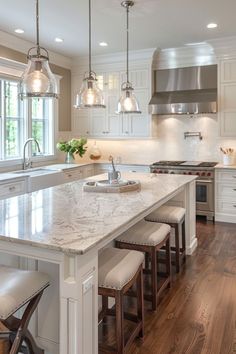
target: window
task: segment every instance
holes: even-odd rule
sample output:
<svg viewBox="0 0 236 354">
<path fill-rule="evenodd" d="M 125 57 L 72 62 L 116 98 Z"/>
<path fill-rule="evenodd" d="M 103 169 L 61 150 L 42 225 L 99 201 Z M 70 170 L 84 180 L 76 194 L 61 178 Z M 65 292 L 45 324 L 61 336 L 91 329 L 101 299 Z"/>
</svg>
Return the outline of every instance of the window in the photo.
<svg viewBox="0 0 236 354">
<path fill-rule="evenodd" d="M 53 101 L 50 99 L 33 99 L 22 101 L 18 98 L 19 90 L 19 81 L 15 80 L 0 78 L 0 130 L 1 137 L 0 144 L 0 160 L 13 160 L 22 158 L 24 140 L 31 137 L 38 140 L 40 146 L 41 154 L 45 156 L 54 154 L 54 120 Z M 34 156 L 38 153 L 35 144 L 29 145 L 29 156 Z"/>
</svg>

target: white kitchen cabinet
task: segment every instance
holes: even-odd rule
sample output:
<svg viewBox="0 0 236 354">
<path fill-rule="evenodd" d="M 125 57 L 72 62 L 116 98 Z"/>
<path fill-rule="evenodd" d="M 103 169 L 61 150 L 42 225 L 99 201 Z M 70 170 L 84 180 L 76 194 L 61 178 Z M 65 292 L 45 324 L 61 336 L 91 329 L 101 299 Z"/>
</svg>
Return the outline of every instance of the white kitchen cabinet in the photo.
<svg viewBox="0 0 236 354">
<path fill-rule="evenodd" d="M 8 181 L 4 181 L 0 183 L 0 199 L 4 199 L 12 197 L 26 193 L 27 189 L 27 182 L 26 178 L 21 178 L 23 179 L 19 179 Z"/>
<path fill-rule="evenodd" d="M 220 136 L 225 137 L 236 137 L 236 99 L 235 101 L 236 93 L 236 59 L 229 59 L 220 61 L 219 70 L 219 86 L 218 93 L 219 97 L 218 102 L 218 106 L 220 125 L 219 123 L 220 129 Z"/>
<path fill-rule="evenodd" d="M 122 138 L 149 137 L 151 134 L 151 117 L 148 113 L 148 104 L 150 96 L 149 83 L 148 76 L 150 71 L 146 70 L 138 69 L 140 70 L 131 70 L 130 75 L 130 80 L 135 88 L 135 94 L 139 102 L 142 114 L 124 115 L 120 115 L 116 114 L 117 106 L 120 95 L 120 87 L 122 82 L 126 81 L 126 77 L 124 72 L 117 71 L 111 72 L 97 72 L 98 85 L 101 90 L 103 90 L 106 107 L 105 109 L 82 109 L 77 111 L 73 116 L 73 132 L 81 136 L 106 139 L 109 138 Z M 82 77 L 80 79 L 82 83 Z"/>
<path fill-rule="evenodd" d="M 236 169 L 230 169 L 220 169 L 216 170 L 215 177 L 215 219 L 216 221 L 236 223 Z"/>
<path fill-rule="evenodd" d="M 63 173 L 64 178 L 63 179 L 64 183 L 67 183 L 78 180 L 83 178 L 83 172 L 81 168 L 74 168 L 72 169 L 64 170 Z"/>
</svg>

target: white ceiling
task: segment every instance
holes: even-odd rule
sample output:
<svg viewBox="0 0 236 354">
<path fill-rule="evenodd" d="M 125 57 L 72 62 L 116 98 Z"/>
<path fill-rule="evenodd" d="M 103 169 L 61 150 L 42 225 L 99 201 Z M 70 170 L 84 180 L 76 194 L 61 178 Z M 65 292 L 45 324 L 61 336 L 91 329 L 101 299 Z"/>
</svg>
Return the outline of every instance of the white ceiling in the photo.
<svg viewBox="0 0 236 354">
<path fill-rule="evenodd" d="M 183 46 L 188 43 L 205 41 L 210 39 L 236 35 L 236 24 L 235 20 L 236 8 L 236 0 L 136 0 L 135 5 L 131 10 L 131 49 L 160 48 L 167 48 Z M 88 0 L 40 0 L 40 22 L 41 44 L 52 50 L 70 57 L 87 54 L 88 25 L 87 19 L 88 9 Z M 98 54 L 125 50 L 125 10 L 121 8 L 119 0 L 92 0 L 93 12 L 93 53 Z M 0 0 L 0 30 L 13 34 L 15 28 L 23 28 L 26 32 L 18 37 L 23 39 L 33 41 L 35 37 L 35 0 Z M 206 25 L 211 22 L 218 23 L 218 28 L 213 30 L 207 30 Z M 110 45 L 106 48 L 101 48 L 98 43 L 105 40 Z M 64 43 L 55 43 L 54 38 L 58 36 L 64 39 Z"/>
</svg>

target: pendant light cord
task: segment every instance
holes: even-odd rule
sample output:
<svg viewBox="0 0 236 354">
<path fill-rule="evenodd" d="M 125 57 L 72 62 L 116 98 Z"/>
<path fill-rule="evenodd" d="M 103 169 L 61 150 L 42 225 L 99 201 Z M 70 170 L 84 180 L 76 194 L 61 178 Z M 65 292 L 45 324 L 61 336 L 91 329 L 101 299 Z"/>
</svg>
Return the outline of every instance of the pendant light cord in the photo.
<svg viewBox="0 0 236 354">
<path fill-rule="evenodd" d="M 126 63 L 127 65 L 127 73 L 126 71 L 127 78 L 127 82 L 129 82 L 129 4 L 126 8 L 127 14 L 127 59 L 126 57 L 127 63 Z"/>
<path fill-rule="evenodd" d="M 91 14 L 91 0 L 89 0 L 89 76 L 90 76 L 92 71 L 91 64 L 91 52 L 92 48 L 91 41 L 91 21 L 92 23 Z"/>
<path fill-rule="evenodd" d="M 39 37 L 39 4 L 38 0 L 36 0 L 36 37 L 37 43 L 36 41 L 37 49 L 37 55 L 40 55 Z"/>
</svg>

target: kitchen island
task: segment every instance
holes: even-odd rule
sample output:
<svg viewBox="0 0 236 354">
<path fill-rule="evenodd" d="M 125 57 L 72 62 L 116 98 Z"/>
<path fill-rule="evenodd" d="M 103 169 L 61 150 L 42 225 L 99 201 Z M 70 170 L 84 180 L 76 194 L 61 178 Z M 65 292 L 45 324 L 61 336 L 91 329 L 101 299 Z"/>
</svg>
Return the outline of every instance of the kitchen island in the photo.
<svg viewBox="0 0 236 354">
<path fill-rule="evenodd" d="M 195 231 L 195 176 L 155 175 L 147 173 L 125 173 L 121 176 L 126 179 L 141 181 L 141 191 L 116 194 L 94 193 L 83 192 L 83 181 L 78 181 L 0 201 L 0 241 L 1 263 L 25 269 L 36 269 L 44 271 L 50 275 L 52 280 L 51 285 L 45 292 L 37 313 L 31 326 L 39 345 L 45 348 L 47 354 L 97 354 L 97 319 L 98 307 L 97 284 L 98 256 L 99 250 L 111 244 L 113 240 L 158 207 L 167 202 L 186 207 L 186 248 L 187 254 L 191 255 L 197 246 L 197 241 Z M 104 179 L 104 175 L 88 178 L 94 180 Z"/>
</svg>

